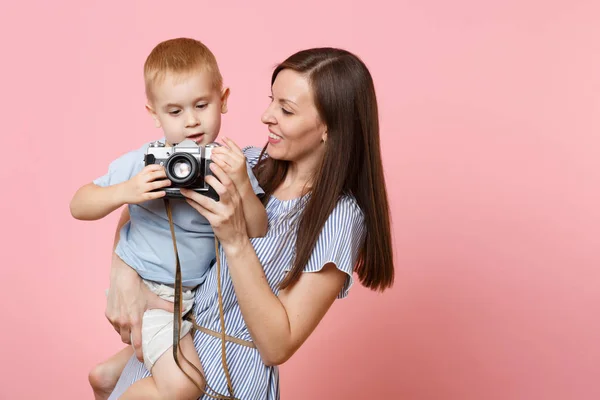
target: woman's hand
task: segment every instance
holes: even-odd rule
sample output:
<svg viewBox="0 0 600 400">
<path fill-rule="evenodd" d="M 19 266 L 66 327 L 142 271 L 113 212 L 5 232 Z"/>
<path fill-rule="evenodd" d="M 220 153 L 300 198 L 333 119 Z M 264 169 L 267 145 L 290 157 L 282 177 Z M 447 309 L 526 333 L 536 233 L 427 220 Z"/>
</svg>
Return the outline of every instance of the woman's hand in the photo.
<svg viewBox="0 0 600 400">
<path fill-rule="evenodd" d="M 105 315 L 117 332 L 121 335 L 121 339 L 124 343 L 133 345 L 137 358 L 143 362 L 141 327 L 143 313 L 149 309 L 161 308 L 173 312 L 173 303 L 163 300 L 149 290 L 135 270 L 125 264 L 113 251 L 110 279 L 110 284 Z"/>
<path fill-rule="evenodd" d="M 242 204 L 241 198 L 237 188 L 230 177 L 216 163 L 211 163 L 210 166 L 214 176 L 206 176 L 206 183 L 215 189 L 218 194 L 220 199 L 218 202 L 196 192 L 186 189 L 181 189 L 181 193 L 186 197 L 186 201 L 195 209 L 208 220 L 213 228 L 215 234 L 225 249 L 230 249 L 234 246 L 243 244 L 248 238 Z"/>
<path fill-rule="evenodd" d="M 251 191 L 250 182 L 247 170 L 246 158 L 242 151 L 233 140 L 226 138 L 223 140 L 226 145 L 214 148 L 211 153 L 211 158 L 230 178 L 239 192 L 243 192 L 249 186 Z"/>
</svg>

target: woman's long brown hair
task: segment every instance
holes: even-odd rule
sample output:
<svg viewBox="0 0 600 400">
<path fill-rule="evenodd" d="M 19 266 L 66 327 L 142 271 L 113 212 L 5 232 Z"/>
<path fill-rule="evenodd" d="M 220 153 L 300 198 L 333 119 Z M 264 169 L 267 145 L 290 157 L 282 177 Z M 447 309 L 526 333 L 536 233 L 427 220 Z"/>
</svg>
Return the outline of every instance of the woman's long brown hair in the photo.
<svg viewBox="0 0 600 400">
<path fill-rule="evenodd" d="M 370 289 L 382 291 L 392 286 L 394 279 L 392 244 L 390 228 L 389 208 L 381 158 L 377 102 L 372 78 L 366 66 L 358 57 L 344 50 L 331 48 L 316 48 L 297 52 L 275 68 L 272 77 L 272 85 L 281 70 L 289 69 L 302 74 L 309 80 L 321 120 L 327 127 L 327 143 L 322 165 L 316 172 L 310 195 L 300 218 L 296 242 L 296 253 L 292 268 L 280 285 L 281 289 L 291 286 L 298 280 L 311 255 L 323 226 L 342 195 L 350 195 L 355 198 L 364 215 L 366 226 L 366 238 L 355 265 L 355 270 L 362 284 Z M 254 169 L 260 184 L 265 191 L 264 202 L 268 199 L 285 178 L 290 162 L 262 156 Z"/>
</svg>

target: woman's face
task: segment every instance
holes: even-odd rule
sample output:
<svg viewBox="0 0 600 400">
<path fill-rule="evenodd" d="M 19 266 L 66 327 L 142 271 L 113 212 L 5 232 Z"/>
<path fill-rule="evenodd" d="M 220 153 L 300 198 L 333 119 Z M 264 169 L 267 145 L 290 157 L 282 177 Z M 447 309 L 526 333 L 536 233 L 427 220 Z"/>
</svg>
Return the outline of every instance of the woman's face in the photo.
<svg viewBox="0 0 600 400">
<path fill-rule="evenodd" d="M 269 157 L 280 160 L 285 160 L 305 165 L 310 168 L 317 168 L 325 152 L 326 126 L 322 123 L 315 105 L 311 88 L 307 79 L 302 75 L 292 70 L 284 69 L 277 76 L 272 88 L 271 103 L 263 114 L 261 120 L 268 126 L 269 134 L 267 150 Z"/>
</svg>

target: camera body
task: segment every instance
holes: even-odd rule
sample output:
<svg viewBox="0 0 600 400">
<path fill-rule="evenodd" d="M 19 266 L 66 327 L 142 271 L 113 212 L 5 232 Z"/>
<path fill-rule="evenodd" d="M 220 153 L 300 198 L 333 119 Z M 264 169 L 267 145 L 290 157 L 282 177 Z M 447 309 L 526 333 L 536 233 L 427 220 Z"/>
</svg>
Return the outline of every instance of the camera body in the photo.
<svg viewBox="0 0 600 400">
<path fill-rule="evenodd" d="M 179 190 L 182 188 L 193 190 L 217 201 L 219 200 L 219 196 L 212 187 L 206 184 L 205 177 L 213 174 L 209 167 L 212 162 L 211 157 L 212 150 L 220 144 L 214 143 L 203 145 L 198 145 L 193 140 L 186 139 L 180 143 L 170 147 L 158 141 L 151 143 L 146 152 L 144 159 L 145 165 L 158 164 L 165 168 L 167 178 L 172 182 L 169 187 L 158 189 L 166 191 L 166 197 L 171 197 L 182 198 L 183 196 Z"/>
</svg>

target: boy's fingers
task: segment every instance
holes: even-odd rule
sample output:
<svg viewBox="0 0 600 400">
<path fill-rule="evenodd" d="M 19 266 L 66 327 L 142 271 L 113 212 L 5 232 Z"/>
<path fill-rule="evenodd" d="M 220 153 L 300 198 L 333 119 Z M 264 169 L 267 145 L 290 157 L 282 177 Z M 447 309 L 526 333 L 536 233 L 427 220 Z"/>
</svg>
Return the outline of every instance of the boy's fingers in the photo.
<svg viewBox="0 0 600 400">
<path fill-rule="evenodd" d="M 166 173 L 164 169 L 161 168 L 161 170 L 153 171 L 149 172 L 148 176 L 150 181 L 158 180 L 158 179 L 167 177 L 166 176 Z"/>
<path fill-rule="evenodd" d="M 167 194 L 166 193 L 165 191 L 155 191 L 157 192 L 153 192 L 147 193 L 147 196 L 148 200 L 155 200 L 163 197 Z"/>
<path fill-rule="evenodd" d="M 164 167 L 158 164 L 151 164 L 147 166 L 142 169 L 147 172 L 152 172 L 161 170 L 164 171 Z"/>
<path fill-rule="evenodd" d="M 163 180 L 158 180 L 151 182 L 150 183 L 150 190 L 153 190 L 161 188 L 170 186 L 171 185 L 171 181 L 167 179 Z"/>
</svg>

